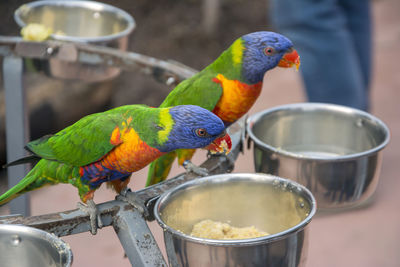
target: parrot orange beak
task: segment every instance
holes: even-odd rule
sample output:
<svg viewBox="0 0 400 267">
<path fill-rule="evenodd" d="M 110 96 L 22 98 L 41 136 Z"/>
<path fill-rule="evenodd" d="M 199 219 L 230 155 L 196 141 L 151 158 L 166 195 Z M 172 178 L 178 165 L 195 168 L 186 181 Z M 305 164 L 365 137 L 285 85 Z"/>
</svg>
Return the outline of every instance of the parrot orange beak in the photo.
<svg viewBox="0 0 400 267">
<path fill-rule="evenodd" d="M 296 68 L 296 70 L 298 70 L 300 66 L 300 58 L 296 50 L 294 49 L 290 49 L 287 53 L 286 52 L 280 61 L 279 60 L 278 66 L 280 67 L 289 68 L 295 66 Z"/>
<path fill-rule="evenodd" d="M 211 154 L 223 153 L 227 154 L 230 152 L 232 145 L 231 139 L 229 135 L 225 132 L 218 137 L 209 145 L 205 148 L 211 152 Z"/>
</svg>

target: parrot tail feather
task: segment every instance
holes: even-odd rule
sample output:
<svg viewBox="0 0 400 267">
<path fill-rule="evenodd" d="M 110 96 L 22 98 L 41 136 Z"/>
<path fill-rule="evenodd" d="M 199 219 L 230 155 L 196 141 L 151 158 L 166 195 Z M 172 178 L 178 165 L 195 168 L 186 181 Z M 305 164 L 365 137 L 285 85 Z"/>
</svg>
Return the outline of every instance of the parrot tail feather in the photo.
<svg viewBox="0 0 400 267">
<path fill-rule="evenodd" d="M 37 163 L 41 158 L 35 155 L 30 155 L 16 160 L 8 163 L 2 166 L 4 168 L 6 168 L 12 166 L 28 163 Z"/>
<path fill-rule="evenodd" d="M 151 163 L 149 168 L 147 181 L 146 182 L 146 187 L 151 185 L 156 184 L 166 179 L 169 173 L 176 156 L 176 153 L 177 152 L 173 151 L 163 155 Z"/>
<path fill-rule="evenodd" d="M 21 191 L 23 191 L 23 190 L 37 179 L 37 176 L 33 174 L 28 173 L 28 175 L 23 178 L 19 183 L 10 189 L 0 196 L 0 205 L 2 205 L 8 202 L 18 196 Z"/>
</svg>

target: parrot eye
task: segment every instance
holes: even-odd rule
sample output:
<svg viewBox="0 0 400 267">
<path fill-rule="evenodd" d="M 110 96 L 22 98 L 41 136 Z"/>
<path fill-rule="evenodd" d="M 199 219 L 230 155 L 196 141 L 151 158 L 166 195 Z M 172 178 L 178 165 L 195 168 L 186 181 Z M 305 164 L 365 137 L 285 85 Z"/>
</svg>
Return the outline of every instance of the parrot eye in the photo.
<svg viewBox="0 0 400 267">
<path fill-rule="evenodd" d="M 275 54 L 276 51 L 275 50 L 273 47 L 266 47 L 264 50 L 264 54 L 269 56 Z"/>
<path fill-rule="evenodd" d="M 208 136 L 208 134 L 206 130 L 202 128 L 197 129 L 195 131 L 196 135 L 200 137 L 204 137 Z"/>
</svg>

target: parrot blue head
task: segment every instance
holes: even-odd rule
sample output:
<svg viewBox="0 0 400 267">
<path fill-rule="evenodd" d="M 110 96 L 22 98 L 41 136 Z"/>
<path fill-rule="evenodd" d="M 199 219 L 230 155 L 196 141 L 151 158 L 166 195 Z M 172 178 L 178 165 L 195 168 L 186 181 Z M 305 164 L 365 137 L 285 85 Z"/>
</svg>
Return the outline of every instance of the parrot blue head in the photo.
<svg viewBox="0 0 400 267">
<path fill-rule="evenodd" d="M 229 135 L 226 134 L 224 124 L 221 119 L 211 112 L 198 106 L 192 105 L 182 105 L 169 108 L 169 113 L 171 116 L 173 121 L 173 125 L 168 135 L 167 141 L 157 148 L 163 152 L 167 152 L 183 148 L 187 149 L 208 147 L 212 152 L 221 152 L 225 150 L 230 150 L 231 146 L 231 141 Z"/>
<path fill-rule="evenodd" d="M 265 72 L 277 66 L 284 67 L 291 67 L 295 65 L 298 68 L 300 64 L 300 59 L 295 49 L 294 51 L 292 42 L 287 38 L 277 33 L 264 31 L 254 32 L 241 37 L 244 48 L 242 62 L 242 75 L 247 82 L 254 84 L 262 81 Z"/>
</svg>

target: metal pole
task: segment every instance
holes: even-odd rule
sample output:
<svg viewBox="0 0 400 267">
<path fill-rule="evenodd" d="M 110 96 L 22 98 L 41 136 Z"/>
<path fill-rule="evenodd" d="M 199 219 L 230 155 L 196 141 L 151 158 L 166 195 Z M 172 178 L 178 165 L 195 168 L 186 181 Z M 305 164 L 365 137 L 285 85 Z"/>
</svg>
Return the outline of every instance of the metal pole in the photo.
<svg viewBox="0 0 400 267">
<path fill-rule="evenodd" d="M 220 0 L 203 0 L 202 9 L 202 22 L 203 30 L 204 30 L 206 34 L 211 35 L 216 33 L 217 28 L 218 24 L 218 20 L 220 16 L 221 12 L 220 11 Z"/>
<path fill-rule="evenodd" d="M 130 209 L 120 209 L 114 218 L 113 223 L 114 229 L 119 239 L 132 266 L 142 267 L 163 266 L 168 267 L 157 244 L 142 214 L 136 209 L 130 206 Z"/>
<path fill-rule="evenodd" d="M 26 155 L 24 147 L 27 142 L 29 134 L 29 128 L 27 114 L 27 107 L 25 101 L 25 94 L 23 84 L 23 59 L 19 57 L 9 56 L 3 58 L 3 77 L 5 93 L 6 111 L 6 140 L 7 158 L 8 162 L 18 159 Z M 25 216 L 30 216 L 29 194 L 25 194 L 9 203 L 10 211 L 11 214 L 21 214 Z M 10 188 L 17 184 L 21 178 L 25 176 L 29 169 L 27 164 L 8 168 L 8 187 Z"/>
</svg>

